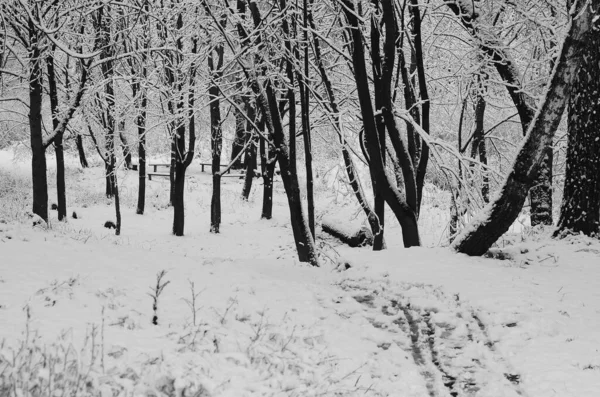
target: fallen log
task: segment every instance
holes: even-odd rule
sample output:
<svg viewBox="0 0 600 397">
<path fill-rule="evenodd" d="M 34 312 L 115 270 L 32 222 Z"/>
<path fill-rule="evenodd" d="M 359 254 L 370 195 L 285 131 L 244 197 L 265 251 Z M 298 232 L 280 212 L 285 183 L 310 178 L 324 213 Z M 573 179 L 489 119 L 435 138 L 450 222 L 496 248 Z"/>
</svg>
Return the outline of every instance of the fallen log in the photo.
<svg viewBox="0 0 600 397">
<path fill-rule="evenodd" d="M 338 219 L 331 217 L 322 219 L 322 230 L 343 242 L 351 247 L 359 247 L 373 244 L 373 236 L 371 231 L 368 227 L 361 223 L 350 221 L 341 221 Z"/>
</svg>

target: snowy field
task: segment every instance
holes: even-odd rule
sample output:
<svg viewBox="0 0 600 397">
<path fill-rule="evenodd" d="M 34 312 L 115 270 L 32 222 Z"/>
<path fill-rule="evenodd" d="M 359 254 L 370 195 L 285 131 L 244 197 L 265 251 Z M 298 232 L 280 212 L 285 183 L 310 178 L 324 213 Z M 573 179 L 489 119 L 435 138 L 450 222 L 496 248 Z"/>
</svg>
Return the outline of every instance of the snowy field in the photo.
<svg viewBox="0 0 600 397">
<path fill-rule="evenodd" d="M 503 259 L 471 258 L 438 246 L 447 223 L 446 210 L 437 203 L 426 202 L 421 221 L 423 238 L 429 248 L 402 249 L 398 226 L 389 218 L 388 250 L 375 254 L 367 248 L 351 249 L 318 232 L 323 266 L 317 269 L 297 262 L 282 185 L 276 185 L 273 220 L 259 220 L 263 187 L 256 181 L 250 202 L 240 200 L 241 180 L 224 178 L 221 234 L 209 234 L 211 177 L 192 164 L 186 184 L 186 237 L 171 236 L 172 209 L 168 207 L 168 181 L 148 181 L 146 215 L 135 215 L 137 173 L 120 174 L 123 221 L 122 237 L 103 227 L 105 220 L 114 220 L 114 207 L 103 195 L 103 168 L 79 169 L 74 161 L 67 171 L 69 222 L 58 224 L 54 210 L 49 228 L 33 227 L 24 212 L 31 206 L 28 164 L 13 161 L 11 152 L 0 152 L 0 396 L 88 396 L 201 397 L 232 396 L 467 396 L 600 397 L 600 241 L 576 236 L 559 241 L 549 239 L 549 231 L 515 233 L 499 242 Z M 350 217 L 358 213 L 351 199 L 334 198 L 328 186 L 318 187 L 318 215 L 338 211 Z M 156 313 L 158 325 L 153 325 L 153 292 L 160 271 L 166 271 Z M 49 199 L 54 202 L 55 192 L 51 186 Z M 49 170 L 50 185 L 55 174 Z"/>
</svg>

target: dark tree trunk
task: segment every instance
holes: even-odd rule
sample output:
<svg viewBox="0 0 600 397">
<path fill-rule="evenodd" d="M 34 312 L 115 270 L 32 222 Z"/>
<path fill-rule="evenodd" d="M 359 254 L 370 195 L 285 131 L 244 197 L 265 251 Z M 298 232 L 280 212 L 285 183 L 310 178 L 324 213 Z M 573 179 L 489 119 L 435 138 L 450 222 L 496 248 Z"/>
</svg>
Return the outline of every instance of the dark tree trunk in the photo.
<svg viewBox="0 0 600 397">
<path fill-rule="evenodd" d="M 236 127 L 235 132 L 235 136 L 232 144 L 231 153 L 231 161 L 233 161 L 232 169 L 241 169 L 245 166 L 242 157 L 242 156 L 237 157 L 243 149 L 247 134 L 246 129 L 246 119 L 243 113 L 242 113 L 245 109 L 246 113 L 248 110 L 244 108 L 244 101 L 235 101 L 239 107 L 234 109 Z"/>
<path fill-rule="evenodd" d="M 384 165 L 380 142 L 369 87 L 369 79 L 366 69 L 363 39 L 360 29 L 359 21 L 356 15 L 354 5 L 350 0 L 342 0 L 344 6 L 344 12 L 349 23 L 348 32 L 353 41 L 352 63 L 354 68 L 355 80 L 365 134 L 366 148 L 368 152 L 370 173 L 372 179 L 402 226 L 404 246 L 409 247 L 421 245 L 415 210 L 405 202 L 400 193 L 388 176 Z M 389 24 L 385 29 L 393 29 Z M 387 113 L 392 111 L 388 108 Z M 384 11 L 384 16 L 388 16 Z"/>
<path fill-rule="evenodd" d="M 113 198 L 117 191 L 116 178 L 116 162 L 114 148 L 115 124 L 114 114 L 115 110 L 114 71 L 114 48 L 110 45 L 111 27 L 111 9 L 109 4 L 98 9 L 95 21 L 95 26 L 97 33 L 97 47 L 101 49 L 100 59 L 104 61 L 100 65 L 101 72 L 104 80 L 105 105 L 103 111 L 102 123 L 105 130 L 105 147 L 107 155 L 105 162 L 106 194 L 107 198 Z"/>
<path fill-rule="evenodd" d="M 418 0 L 411 0 L 411 5 L 409 9 L 412 15 L 413 23 L 414 47 L 414 51 L 419 87 L 419 94 L 421 103 L 421 127 L 425 133 L 429 134 L 430 128 L 430 102 L 427 88 L 423 55 L 421 33 L 421 18 Z M 420 152 L 418 164 L 414 164 L 416 174 L 417 206 L 415 210 L 418 217 L 422 200 L 422 194 L 429 158 L 429 147 L 425 141 L 420 141 Z M 392 11 L 392 7 L 388 7 L 388 13 Z M 383 3 L 389 2 L 387 0 Z"/>
<path fill-rule="evenodd" d="M 210 233 L 219 233 L 221 220 L 221 180 L 220 169 L 222 146 L 221 112 L 220 111 L 219 89 L 215 83 L 222 75 L 222 70 L 224 55 L 224 46 L 218 45 L 213 49 L 211 49 L 208 58 L 208 64 L 213 83 L 209 88 L 210 112 L 211 136 L 211 140 L 213 187 L 213 192 L 211 202 L 211 218 Z"/>
<path fill-rule="evenodd" d="M 32 155 L 33 213 L 41 217 L 44 221 L 48 222 L 48 194 L 47 169 L 44 144 L 43 144 L 42 121 L 43 82 L 42 63 L 40 48 L 41 44 L 38 31 L 33 22 L 29 19 L 29 43 L 30 47 L 29 70 L 29 116 L 30 140 Z"/>
<path fill-rule="evenodd" d="M 280 168 L 282 180 L 287 195 L 291 223 L 298 257 L 301 262 L 308 262 L 315 266 L 319 266 L 315 245 L 302 205 L 297 174 L 292 172 L 290 166 L 289 148 L 286 141 L 276 95 L 270 83 L 261 84 L 256 77 L 252 77 L 247 73 L 251 88 L 256 97 L 259 110 L 264 116 L 269 131 L 272 136 L 276 150 L 276 156 Z M 257 29 L 263 23 L 258 6 L 255 2 L 248 3 Z M 242 24 L 238 22 L 237 29 L 243 42 L 248 43 L 247 34 Z M 258 38 L 259 44 L 262 39 L 259 34 Z M 239 11 L 244 8 L 238 7 Z"/>
<path fill-rule="evenodd" d="M 82 168 L 87 168 L 90 166 L 89 165 L 86 158 L 85 149 L 83 144 L 82 135 L 78 134 L 76 138 L 76 144 L 78 151 L 80 162 Z"/>
<path fill-rule="evenodd" d="M 322 59 L 320 45 L 320 41 L 317 35 L 313 35 L 313 44 L 315 59 L 325 90 L 327 94 L 336 130 L 340 141 L 343 160 L 350 185 L 356 197 L 368 220 L 371 230 L 373 236 L 383 235 L 383 230 L 378 218 L 368 202 L 358 176 L 350 153 L 348 149 L 346 141 L 341 130 L 341 126 L 339 120 L 339 109 L 333 88 Z M 309 24 L 312 30 L 316 30 L 311 10 L 308 15 Z M 311 9 L 314 0 L 311 0 Z M 385 247 L 385 240 L 383 244 Z"/>
<path fill-rule="evenodd" d="M 172 232 L 175 236 L 184 236 L 184 231 L 185 221 L 184 217 L 185 213 L 184 199 L 185 189 L 185 178 L 186 168 L 182 161 L 177 161 L 175 168 L 175 179 L 173 187 L 173 199 L 172 203 L 174 211 L 173 225 Z"/>
<path fill-rule="evenodd" d="M 138 91 L 141 96 L 139 100 L 139 113 L 136 119 L 136 121 L 138 132 L 138 175 L 139 179 L 138 196 L 136 214 L 143 215 L 145 210 L 146 171 L 146 121 L 147 95 L 145 89 L 140 89 L 138 83 L 138 88 L 134 94 L 135 96 Z"/>
<path fill-rule="evenodd" d="M 487 155 L 484 132 L 484 121 L 486 105 L 486 102 L 482 92 L 483 87 L 480 85 L 475 99 L 474 114 L 474 125 L 472 137 L 471 157 L 476 160 L 478 156 L 480 161 L 483 165 L 487 165 Z M 481 192 L 485 204 L 489 202 L 489 179 L 487 175 L 487 171 L 484 169 L 482 170 L 483 178 Z M 478 80 L 481 78 L 477 76 Z"/>
<path fill-rule="evenodd" d="M 381 58 L 379 22 L 376 19 L 376 15 L 372 15 L 371 20 L 371 54 L 374 82 L 374 91 L 382 95 L 375 95 L 375 106 L 378 111 L 384 107 L 385 85 L 384 79 L 388 76 L 383 76 L 383 67 Z M 385 249 L 384 235 L 385 215 L 385 199 L 383 193 L 384 188 L 379 185 L 376 180 L 372 180 L 372 184 L 374 199 L 374 211 L 379 221 L 379 225 L 381 229 L 379 233 L 375 235 L 373 245 L 373 250 L 377 251 Z M 377 131 L 381 157 L 384 169 L 386 168 L 386 126 L 384 120 L 383 113 L 379 112 L 375 117 Z"/>
<path fill-rule="evenodd" d="M 148 57 L 147 52 L 143 50 L 149 48 L 149 32 L 146 25 L 143 32 L 144 38 L 142 48 L 136 43 L 136 49 L 141 51 L 141 61 L 139 64 L 140 71 L 136 70 L 133 58 L 128 59 L 132 73 L 135 77 L 131 85 L 133 95 L 136 101 L 136 106 L 138 113 L 136 117 L 136 122 L 138 134 L 138 198 L 136 210 L 136 214 L 143 215 L 145 211 L 146 173 L 146 130 L 147 108 L 147 90 L 144 85 L 147 78 L 147 61 Z M 147 24 L 147 15 L 150 7 L 149 2 L 144 2 L 144 8 L 145 14 L 143 17 L 143 23 Z"/>
<path fill-rule="evenodd" d="M 58 132 L 59 126 L 58 112 L 59 114 L 58 92 L 54 60 L 54 55 L 55 47 L 51 46 L 49 54 L 46 59 L 47 68 L 50 103 L 52 118 L 53 134 L 57 134 L 53 141 L 55 150 L 56 160 L 57 209 L 59 221 L 67 220 L 66 195 L 65 170 L 64 157 L 63 134 Z"/>
<path fill-rule="evenodd" d="M 309 63 L 308 25 L 308 7 L 307 0 L 303 0 L 303 30 L 304 52 L 304 75 L 299 79 L 301 92 L 302 116 L 302 126 L 304 141 L 307 193 L 307 212 L 309 225 L 313 238 L 316 238 L 315 229 L 314 185 L 312 163 L 312 138 L 310 116 Z"/>
<path fill-rule="evenodd" d="M 507 90 L 516 108 L 520 118 L 523 133 L 525 136 L 535 116 L 537 107 L 535 103 L 535 99 L 525 92 L 521 84 L 522 78 L 515 62 L 504 49 L 505 45 L 490 39 L 488 34 L 485 38 L 480 34 L 477 24 L 478 15 L 472 7 L 473 3 L 469 0 L 454 0 L 445 2 L 455 14 L 461 17 L 461 22 L 465 27 L 479 42 L 479 48 L 490 59 L 499 75 L 506 84 Z M 552 173 L 553 157 L 550 149 L 546 149 L 545 155 L 539 168 L 538 174 L 530 192 L 532 205 L 531 212 L 531 223 L 533 227 L 539 224 L 552 225 Z"/>
<path fill-rule="evenodd" d="M 112 129 L 111 136 L 109 138 L 112 143 L 111 148 L 109 153 L 110 159 L 111 168 L 113 172 L 112 179 L 114 191 L 113 190 L 114 195 L 115 211 L 116 216 L 115 235 L 119 236 L 121 232 L 121 223 L 120 200 L 118 186 L 118 181 L 116 172 L 113 171 L 117 169 L 116 168 L 116 160 L 114 140 L 114 129 Z"/>
<path fill-rule="evenodd" d="M 575 78 L 569 103 L 568 128 L 568 139 L 566 172 L 561 211 L 555 236 L 559 236 L 566 231 L 577 233 L 582 233 L 589 236 L 600 233 L 600 77 L 600 29 L 596 29 L 587 37 L 582 50 L 582 57 L 581 68 Z"/>
<path fill-rule="evenodd" d="M 170 183 L 169 188 L 169 205 L 174 206 L 176 191 L 175 185 L 176 181 L 177 147 L 176 127 L 174 125 L 174 121 L 171 125 L 171 149 L 170 158 L 169 179 Z M 175 112 L 173 109 L 172 113 L 174 116 Z"/>
<path fill-rule="evenodd" d="M 184 221 L 185 209 L 184 205 L 185 183 L 186 170 L 191 163 L 195 153 L 195 142 L 196 138 L 195 129 L 195 118 L 194 114 L 195 104 L 195 92 L 194 88 L 196 73 L 195 59 L 190 66 L 187 97 L 187 114 L 185 107 L 185 94 L 183 82 L 180 78 L 175 85 L 175 92 L 179 93 L 177 103 L 177 109 L 176 114 L 178 118 L 177 130 L 173 139 L 173 144 L 175 164 L 170 168 L 174 169 L 174 182 L 172 186 L 172 202 L 174 209 L 174 213 L 172 233 L 176 236 L 183 236 L 185 223 Z M 177 24 L 176 24 L 178 35 L 176 43 L 179 54 L 174 54 L 174 63 L 179 66 L 182 62 L 180 55 L 183 51 L 183 41 L 182 37 L 183 21 L 183 15 L 180 13 L 177 18 Z M 192 38 L 192 54 L 197 54 L 198 48 L 198 37 Z M 186 127 L 189 134 L 189 139 L 186 153 Z"/>
<path fill-rule="evenodd" d="M 258 142 L 253 133 L 250 135 L 248 139 L 252 140 L 246 150 L 245 156 L 246 160 L 246 173 L 242 192 L 242 196 L 247 202 L 251 191 L 253 179 L 254 179 L 257 165 L 257 146 Z M 251 132 L 252 128 L 250 121 L 256 122 L 256 114 L 255 107 L 251 104 L 249 100 L 246 100 L 246 109 L 248 118 L 247 125 L 247 130 Z"/>
<path fill-rule="evenodd" d="M 262 219 L 272 219 L 273 197 L 273 185 L 274 171 L 276 163 L 276 158 L 264 141 L 261 141 L 260 147 L 261 151 L 262 174 L 263 184 L 263 196 L 261 216 Z M 275 157 L 270 157 L 272 155 Z"/>
<path fill-rule="evenodd" d="M 471 255 L 482 255 L 507 231 L 521 211 L 528 191 L 534 182 L 544 157 L 559 123 L 568 99 L 573 80 L 577 74 L 581 60 L 581 49 L 592 29 L 593 13 L 585 2 L 583 10 L 579 2 L 577 18 L 573 19 L 567 35 L 564 41 L 560 56 L 542 104 L 531 123 L 522 148 L 517 155 L 514 165 L 496 198 L 483 210 L 486 215 L 478 218 L 459 235 L 452 245 L 457 251 Z M 599 10 L 600 0 L 594 0 L 594 9 Z"/>
</svg>

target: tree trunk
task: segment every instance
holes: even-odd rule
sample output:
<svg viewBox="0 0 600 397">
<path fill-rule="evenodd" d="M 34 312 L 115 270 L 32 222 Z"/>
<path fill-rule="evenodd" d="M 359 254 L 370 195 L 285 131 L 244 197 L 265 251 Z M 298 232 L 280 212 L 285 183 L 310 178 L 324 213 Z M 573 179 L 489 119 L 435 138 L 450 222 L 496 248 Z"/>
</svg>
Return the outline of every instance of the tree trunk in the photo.
<svg viewBox="0 0 600 397">
<path fill-rule="evenodd" d="M 327 93 L 335 127 L 340 141 L 343 160 L 350 185 L 356 197 L 359 204 L 365 213 L 371 229 L 372 235 L 377 236 L 384 233 L 382 227 L 377 216 L 371 207 L 367 200 L 350 153 L 347 147 L 347 143 L 343 135 L 339 118 L 339 109 L 333 88 L 322 59 L 320 45 L 320 41 L 317 35 L 313 35 L 313 46 L 315 59 L 326 93 Z M 309 11 L 308 20 L 312 31 L 316 30 L 313 18 L 312 11 Z M 385 241 L 382 234 L 383 245 L 385 248 Z M 311 9 L 313 4 L 314 0 L 311 0 Z"/>
<path fill-rule="evenodd" d="M 235 136 L 232 144 L 231 153 L 231 161 L 235 161 L 231 168 L 234 169 L 241 169 L 245 166 L 242 157 L 238 155 L 243 149 L 247 134 L 246 129 L 246 118 L 242 112 L 244 107 L 244 101 L 235 101 L 239 107 L 234 110 L 236 127 L 235 132 Z M 246 112 L 248 111 L 246 108 Z"/>
<path fill-rule="evenodd" d="M 365 134 L 366 146 L 369 158 L 369 166 L 372 180 L 380 191 L 401 225 L 403 233 L 403 239 L 405 247 L 419 246 L 421 244 L 415 211 L 405 202 L 400 193 L 386 172 L 381 151 L 381 147 L 372 104 L 369 86 L 369 78 L 366 70 L 365 61 L 364 46 L 358 18 L 355 12 L 354 4 L 349 0 L 341 0 L 345 7 L 344 12 L 349 23 L 348 32 L 353 42 L 352 63 L 354 68 L 355 80 Z"/>
<path fill-rule="evenodd" d="M 174 189 L 173 199 L 172 203 L 174 211 L 172 233 L 176 236 L 183 236 L 185 223 L 184 222 L 185 207 L 184 206 L 185 182 L 185 177 L 186 169 L 181 161 L 177 161 L 175 168 L 175 180 L 173 185 Z"/>
<path fill-rule="evenodd" d="M 257 164 L 257 138 L 255 138 L 254 134 L 249 134 L 248 139 L 252 140 L 245 152 L 246 166 L 246 173 L 242 193 L 243 199 L 247 201 L 250 194 Z M 255 107 L 251 105 L 249 100 L 246 100 L 246 109 L 248 118 L 247 125 L 247 130 L 252 132 L 252 127 L 249 120 L 256 123 L 256 114 Z"/>
<path fill-rule="evenodd" d="M 273 185 L 274 171 L 276 163 L 276 157 L 270 158 L 271 152 L 265 142 L 261 140 L 261 160 L 263 165 L 262 169 L 263 171 L 262 175 L 263 183 L 263 196 L 261 216 L 262 219 L 272 219 L 273 197 Z"/>
<path fill-rule="evenodd" d="M 304 45 L 304 75 L 299 78 L 301 94 L 302 127 L 304 140 L 305 164 L 306 169 L 307 199 L 307 212 L 309 225 L 313 238 L 316 238 L 315 229 L 314 187 L 312 161 L 312 138 L 310 116 L 309 63 L 308 25 L 308 7 L 307 0 L 303 0 L 303 37 Z"/>
<path fill-rule="evenodd" d="M 571 20 L 571 25 L 562 47 L 559 58 L 542 104 L 531 124 L 522 147 L 517 156 L 513 167 L 498 194 L 475 220 L 463 230 L 453 243 L 453 247 L 458 251 L 470 255 L 482 255 L 506 232 L 520 213 L 528 191 L 532 186 L 560 121 L 569 96 L 572 83 L 578 71 L 581 60 L 581 48 L 592 28 L 593 13 L 586 4 L 583 10 L 579 7 L 578 17 Z M 593 0 L 594 8 L 598 10 L 600 0 Z"/>
<path fill-rule="evenodd" d="M 474 114 L 474 124 L 472 138 L 471 156 L 474 160 L 478 157 L 482 164 L 487 165 L 487 155 L 484 132 L 484 122 L 486 106 L 486 102 L 482 92 L 483 87 L 480 83 L 475 99 Z M 489 203 L 489 181 L 487 175 L 487 170 L 482 169 L 483 177 L 481 191 L 482 197 L 485 203 Z M 477 79 L 480 81 L 481 79 L 478 75 Z"/>
<path fill-rule="evenodd" d="M 121 146 L 125 163 L 127 169 L 132 169 L 132 156 L 130 148 L 125 135 L 125 120 L 120 120 L 119 125 L 119 135 L 121 142 Z"/>
<path fill-rule="evenodd" d="M 373 244 L 373 237 L 369 229 L 360 224 L 358 224 L 347 222 L 340 222 L 336 219 L 324 218 L 321 223 L 323 231 L 337 238 L 344 243 L 352 247 L 359 247 Z"/>
<path fill-rule="evenodd" d="M 32 153 L 32 159 L 33 213 L 41 217 L 44 221 L 48 222 L 48 195 L 47 170 L 45 150 L 43 143 L 42 122 L 43 80 L 41 52 L 40 47 L 41 45 L 38 30 L 30 19 L 28 28 L 29 32 L 30 49 L 29 68 L 29 115 L 30 141 Z"/>
<path fill-rule="evenodd" d="M 54 58 L 55 47 L 51 45 L 50 51 L 46 59 L 47 68 L 50 103 L 52 118 L 53 134 L 57 134 L 53 141 L 55 150 L 56 160 L 56 175 L 57 197 L 57 209 L 59 221 L 67 221 L 66 194 L 65 172 L 64 155 L 63 136 L 62 132 L 58 132 L 59 126 L 58 112 L 59 114 L 58 92 L 55 69 Z"/>
<path fill-rule="evenodd" d="M 136 214 L 143 215 L 145 210 L 146 173 L 146 120 L 147 114 L 146 110 L 147 106 L 147 94 L 145 89 L 141 87 L 139 83 L 137 83 L 137 89 L 134 89 L 134 96 L 138 95 L 138 91 L 140 96 L 138 109 L 139 113 L 136 120 L 138 132 L 138 178 L 139 182 L 138 191 L 138 199 L 137 203 Z M 145 66 L 143 66 L 143 67 L 145 71 Z M 143 74 L 145 77 L 145 72 Z"/>
<path fill-rule="evenodd" d="M 81 134 L 77 134 L 76 140 L 76 144 L 78 151 L 80 162 L 82 168 L 88 168 L 89 166 L 88 162 L 87 161 L 85 151 Z"/>
<path fill-rule="evenodd" d="M 222 70 L 224 53 L 224 49 L 223 45 L 218 45 L 213 49 L 211 49 L 208 58 L 208 63 L 210 74 L 211 72 L 213 82 L 209 88 L 210 113 L 211 135 L 212 168 L 213 182 L 213 190 L 211 202 L 211 218 L 210 233 L 220 233 L 221 213 L 221 180 L 220 169 L 222 146 L 223 137 L 222 137 L 220 104 L 219 95 L 219 89 L 216 85 L 216 81 L 222 76 Z M 216 52 L 216 60 L 214 55 Z M 236 125 L 238 124 L 236 119 Z"/>
<path fill-rule="evenodd" d="M 411 0 L 411 5 L 409 9 L 412 15 L 413 23 L 414 47 L 415 60 L 419 86 L 419 93 L 421 104 L 421 119 L 420 123 L 421 127 L 425 133 L 429 134 L 430 130 L 430 102 L 427 88 L 423 55 L 421 33 L 421 18 L 418 0 Z M 422 199 L 422 194 L 429 158 L 429 147 L 425 141 L 420 141 L 420 152 L 418 164 L 413 165 L 416 172 L 417 206 L 415 210 L 419 216 Z M 388 7 L 388 12 L 392 12 L 392 7 Z"/>
<path fill-rule="evenodd" d="M 281 173 L 282 181 L 287 195 L 291 223 L 298 257 L 301 262 L 308 262 L 315 266 L 319 265 L 314 241 L 306 218 L 303 211 L 297 174 L 291 172 L 289 150 L 285 137 L 276 95 L 268 78 L 265 84 L 260 83 L 257 77 L 246 72 L 252 90 L 257 100 L 257 106 L 265 118 L 266 124 L 273 139 Z M 258 6 L 255 2 L 250 2 L 249 5 L 256 29 L 263 23 Z M 246 43 L 247 34 L 242 24 L 238 23 L 237 28 L 241 39 Z M 243 9 L 238 1 L 238 10 L 242 11 Z M 259 34 L 258 39 L 259 45 L 262 39 Z"/>
<path fill-rule="evenodd" d="M 177 141 L 175 123 L 173 122 L 170 129 L 171 133 L 171 150 L 170 157 L 169 180 L 170 184 L 169 187 L 169 205 L 174 206 L 176 191 L 175 185 L 176 183 L 176 169 L 177 159 L 176 155 L 177 151 L 177 146 L 176 139 Z M 175 111 L 173 110 L 171 114 L 174 115 Z"/>
<path fill-rule="evenodd" d="M 476 24 L 478 15 L 472 7 L 473 3 L 469 0 L 453 0 L 445 3 L 456 15 L 460 17 L 463 24 L 479 42 L 479 48 L 490 59 L 501 78 L 506 84 L 507 90 L 518 112 L 522 127 L 523 133 L 525 136 L 536 113 L 535 99 L 525 92 L 521 84 L 522 78 L 515 62 L 503 49 L 505 45 L 490 39 L 488 34 L 484 39 Z M 539 173 L 530 193 L 532 205 L 531 212 L 531 226 L 540 224 L 552 225 L 552 175 L 553 157 L 550 149 L 546 149 L 545 155 L 539 168 Z"/>
<path fill-rule="evenodd" d="M 589 236 L 600 233 L 600 97 L 600 29 L 596 29 L 588 36 L 583 45 L 581 67 L 575 78 L 569 103 L 568 128 L 568 139 L 566 171 L 561 211 L 555 236 L 559 236 L 566 231 L 574 233 L 582 233 Z"/>
</svg>

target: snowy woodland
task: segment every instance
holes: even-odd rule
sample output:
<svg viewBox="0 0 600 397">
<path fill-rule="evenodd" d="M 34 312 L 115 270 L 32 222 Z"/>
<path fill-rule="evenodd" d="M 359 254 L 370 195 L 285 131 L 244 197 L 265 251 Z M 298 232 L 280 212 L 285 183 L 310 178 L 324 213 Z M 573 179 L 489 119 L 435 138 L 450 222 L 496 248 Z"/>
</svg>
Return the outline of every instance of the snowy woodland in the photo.
<svg viewBox="0 0 600 397">
<path fill-rule="evenodd" d="M 242 397 L 247 396 L 600 397 L 600 0 L 0 0 L 0 397 Z"/>
</svg>

